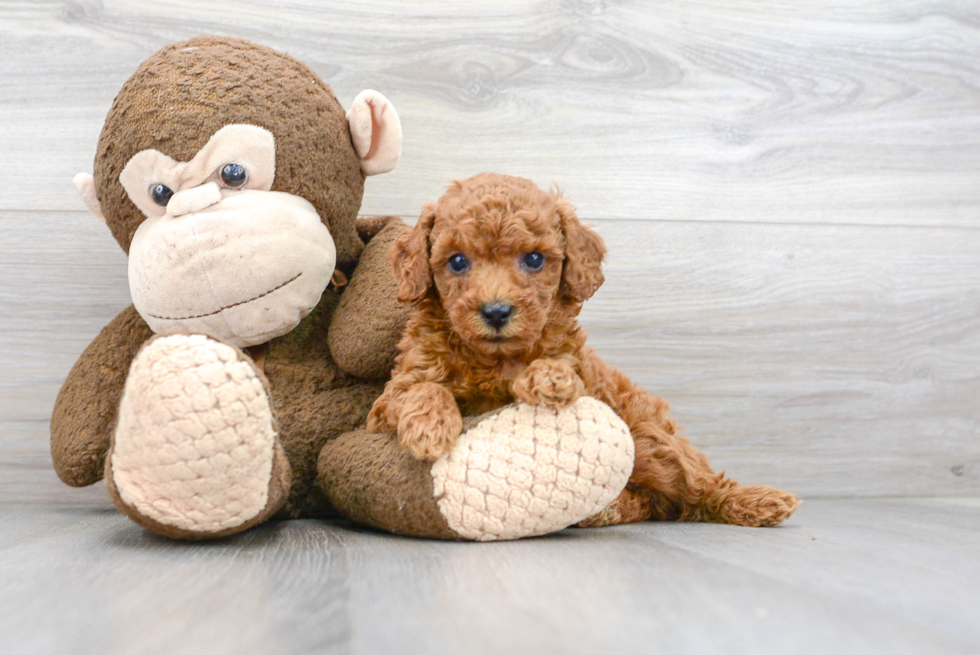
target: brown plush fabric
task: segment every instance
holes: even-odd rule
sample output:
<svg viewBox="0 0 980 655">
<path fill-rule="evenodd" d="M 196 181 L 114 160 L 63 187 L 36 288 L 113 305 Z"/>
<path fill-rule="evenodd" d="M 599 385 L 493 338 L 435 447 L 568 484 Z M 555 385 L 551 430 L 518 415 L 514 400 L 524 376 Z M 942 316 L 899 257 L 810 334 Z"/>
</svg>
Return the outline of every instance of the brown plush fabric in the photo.
<svg viewBox="0 0 980 655">
<path fill-rule="evenodd" d="M 333 360 L 328 347 L 328 326 L 340 300 L 336 292 L 327 289 L 316 309 L 291 332 L 266 344 L 263 368 L 280 431 L 280 442 L 291 469 L 288 499 L 274 508 L 282 518 L 338 516 L 316 484 L 317 462 L 324 443 L 364 424 L 369 409 L 383 388 L 384 380 L 366 380 L 342 371 Z M 83 487 L 102 479 L 116 421 L 116 414 L 129 367 L 140 347 L 154 335 L 131 306 L 109 324 L 83 354 L 71 372 L 57 399 L 51 425 L 51 448 L 56 471 L 66 483 Z M 376 333 L 375 347 L 393 353 L 403 326 L 393 324 L 390 334 Z M 176 530 L 142 519 L 138 522 L 154 532 L 176 537 L 203 538 L 198 534 Z M 372 301 L 369 295 L 361 307 L 367 314 L 350 313 L 352 322 L 372 323 Z M 379 299 L 382 306 L 394 302 L 393 298 Z M 136 512 L 117 503 L 129 516 Z M 381 288 L 393 288 L 393 281 Z"/>
<path fill-rule="evenodd" d="M 315 206 L 337 245 L 338 266 L 350 279 L 344 303 L 336 290 L 327 289 L 316 308 L 291 332 L 250 351 L 258 354 L 279 433 L 270 498 L 265 510 L 247 524 L 222 533 L 193 533 L 156 524 L 123 502 L 110 478 L 108 491 L 120 510 L 151 531 L 177 538 L 211 538 L 243 530 L 275 513 L 279 518 L 370 514 L 372 525 L 415 534 L 451 537 L 434 502 L 428 468 L 412 467 L 410 476 L 398 466 L 388 467 L 372 440 L 338 439 L 362 425 L 371 406 L 382 390 L 383 380 L 366 378 L 386 376 L 404 325 L 405 310 L 398 306 L 386 250 L 403 226 L 397 218 L 383 217 L 355 222 L 363 191 L 363 174 L 351 140 L 344 112 L 327 86 L 308 68 L 291 57 L 245 41 L 220 37 L 201 37 L 167 46 L 144 62 L 118 94 L 103 128 L 94 170 L 95 187 L 107 225 L 126 252 L 143 217 L 129 199 L 118 180 L 120 171 L 135 153 L 151 147 L 181 162 L 190 159 L 220 127 L 241 122 L 270 130 L 276 139 L 276 176 L 272 189 L 304 197 Z M 140 346 L 153 335 L 131 306 L 104 329 L 72 370 L 58 398 L 52 422 L 52 454 L 58 474 L 68 483 L 80 487 L 102 478 L 128 369 Z M 413 498 L 411 515 L 402 518 L 383 497 L 388 490 Z M 330 496 L 340 505 L 335 509 L 317 482 L 333 488 L 365 489 L 366 499 L 346 493 Z M 337 338 L 328 337 L 334 314 L 339 312 Z M 357 460 L 369 465 L 364 471 L 344 467 Z M 333 357 L 331 346 L 344 357 L 346 372 Z M 335 441 L 345 446 L 339 450 L 323 447 Z M 333 451 L 342 459 L 336 467 L 330 462 Z M 369 249 L 360 265 L 363 240 Z"/>
<path fill-rule="evenodd" d="M 142 344 L 152 337 L 153 333 L 131 305 L 109 323 L 85 350 L 71 370 L 56 400 L 51 421 L 51 450 L 55 470 L 63 482 L 72 486 L 87 486 L 102 479 L 106 455 L 110 447 L 111 435 L 115 425 L 119 401 L 131 363 Z"/>
<path fill-rule="evenodd" d="M 362 241 L 366 243 L 374 238 L 378 233 L 392 222 L 397 222 L 402 225 L 404 224 L 399 217 L 393 216 L 373 216 L 371 217 L 362 217 L 358 218 L 356 226 L 357 232 Z"/>
<path fill-rule="evenodd" d="M 315 484 L 317 460 L 325 442 L 362 425 L 374 400 L 380 395 L 385 380 L 366 380 L 344 372 L 332 358 L 328 345 L 328 326 L 340 300 L 336 292 L 327 289 L 316 309 L 291 332 L 266 344 L 263 369 L 280 429 L 280 442 L 292 468 L 288 501 L 277 506 L 280 517 L 321 516 L 328 517 L 338 515 Z M 58 397 L 51 423 L 51 454 L 59 477 L 72 486 L 86 486 L 102 479 L 128 368 L 140 347 L 154 335 L 131 306 L 114 319 L 89 346 L 70 373 Z M 374 348 L 393 353 L 404 325 L 392 324 L 390 333 L 376 332 Z M 369 294 L 359 306 L 365 315 L 352 311 L 348 318 L 355 323 L 375 322 L 370 309 L 374 303 Z M 395 302 L 393 298 L 380 298 L 377 303 L 382 306 Z M 160 527 L 144 526 L 162 534 Z M 381 289 L 394 288 L 392 280 Z"/>
<path fill-rule="evenodd" d="M 305 197 L 316 207 L 336 243 L 339 267 L 351 276 L 363 246 L 355 221 L 363 191 L 363 174 L 349 134 L 345 113 L 330 90 L 307 66 L 288 56 L 245 40 L 206 36 L 168 45 L 145 61 L 119 91 L 103 127 L 95 163 L 95 185 L 107 225 L 126 251 L 143 216 L 128 198 L 117 177 L 134 153 L 152 147 L 182 162 L 190 159 L 219 128 L 232 123 L 248 123 L 269 129 L 276 138 L 276 175 L 273 189 Z M 286 448 L 309 463 L 294 467 L 294 476 L 305 481 L 296 491 L 297 497 L 308 495 L 320 443 L 358 425 L 376 395 L 374 386 L 344 373 L 333 362 L 326 344 L 326 330 L 337 304 L 337 294 L 327 290 L 319 306 L 293 333 L 274 341 L 268 352 L 267 372 L 275 384 L 274 407 L 284 418 Z M 83 486 L 101 479 L 128 367 L 139 348 L 153 333 L 131 306 L 108 325 L 77 362 L 59 395 L 52 418 L 52 454 L 57 472 L 68 484 Z M 362 301 L 346 313 L 353 323 L 379 323 L 372 318 L 372 292 L 391 293 L 392 286 L 370 281 L 389 271 L 386 263 L 355 293 Z M 376 331 L 368 352 L 393 352 L 403 325 L 386 308 L 382 322 L 393 332 Z M 391 221 L 390 216 L 366 221 L 361 229 L 369 239 Z M 380 307 L 395 306 L 395 299 L 377 299 Z M 310 431 L 324 433 L 311 440 Z"/>
<path fill-rule="evenodd" d="M 332 320 L 327 338 L 332 356 L 342 369 L 356 376 L 367 378 L 387 378 L 392 370 L 397 352 L 397 340 L 393 341 L 392 335 L 400 336 L 412 308 L 396 301 L 397 289 L 391 270 L 389 251 L 397 236 L 407 229 L 400 219 L 386 216 L 385 226 L 373 236 L 360 257 L 356 273 L 345 290 Z"/>
<path fill-rule="evenodd" d="M 151 147 L 179 161 L 188 161 L 219 128 L 229 124 L 244 123 L 266 128 L 276 136 L 276 177 L 272 189 L 301 196 L 314 204 L 337 245 L 338 268 L 350 275 L 362 247 L 353 224 L 363 196 L 364 175 L 351 142 L 344 111 L 329 88 L 309 67 L 285 54 L 246 41 L 216 36 L 202 36 L 167 46 L 143 62 L 119 92 L 106 119 L 99 141 L 94 173 L 98 199 L 113 235 L 126 252 L 143 217 L 118 181 L 120 171 L 134 154 Z"/>
<path fill-rule="evenodd" d="M 368 381 L 346 373 L 334 362 L 327 345 L 327 334 L 331 316 L 336 309 L 339 299 L 335 292 L 327 290 L 318 307 L 290 333 L 270 342 L 265 361 L 265 374 L 271 385 L 273 406 L 279 421 L 281 442 L 292 466 L 292 491 L 280 516 L 288 517 L 336 515 L 315 483 L 318 456 L 325 442 L 363 424 L 371 405 L 383 388 L 383 381 Z"/>
<path fill-rule="evenodd" d="M 376 433 L 360 430 L 342 436 L 326 444 L 321 453 L 319 463 L 319 483 L 329 499 L 345 517 L 362 524 L 380 528 L 398 534 L 441 539 L 460 539 L 459 535 L 451 530 L 436 504 L 429 464 L 416 459 L 400 448 L 394 435 Z"/>
</svg>

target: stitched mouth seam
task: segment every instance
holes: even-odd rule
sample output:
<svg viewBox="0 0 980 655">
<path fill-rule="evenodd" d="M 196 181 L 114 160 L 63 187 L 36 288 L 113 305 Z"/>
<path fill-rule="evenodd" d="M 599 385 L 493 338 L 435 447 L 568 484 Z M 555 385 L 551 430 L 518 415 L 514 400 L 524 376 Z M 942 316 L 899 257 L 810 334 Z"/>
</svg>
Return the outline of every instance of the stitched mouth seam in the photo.
<svg viewBox="0 0 980 655">
<path fill-rule="evenodd" d="M 301 277 L 303 273 L 299 273 L 294 277 L 267 291 L 252 298 L 219 308 L 218 310 L 202 314 L 179 317 L 168 317 L 149 314 L 151 317 L 163 320 L 186 320 L 200 318 L 215 315 L 227 309 L 243 305 L 266 296 L 286 286 Z"/>
</svg>

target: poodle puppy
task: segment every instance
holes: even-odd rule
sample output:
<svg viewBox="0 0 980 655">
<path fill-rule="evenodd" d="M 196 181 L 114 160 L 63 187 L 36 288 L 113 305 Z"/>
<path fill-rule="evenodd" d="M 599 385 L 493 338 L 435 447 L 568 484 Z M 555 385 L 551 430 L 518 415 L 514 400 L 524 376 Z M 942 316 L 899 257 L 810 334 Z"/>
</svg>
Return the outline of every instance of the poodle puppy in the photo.
<svg viewBox="0 0 980 655">
<path fill-rule="evenodd" d="M 544 192 L 527 179 L 487 173 L 451 185 L 439 202 L 425 206 L 416 227 L 402 234 L 391 250 L 400 301 L 414 304 L 391 379 L 367 419 L 370 430 L 396 430 L 401 445 L 419 459 L 435 459 L 450 451 L 462 429 L 462 416 L 483 413 L 517 401 L 560 409 L 585 394 L 606 402 L 628 424 L 635 442 L 635 466 L 628 484 L 616 502 L 581 524 L 588 527 L 658 519 L 719 522 L 751 526 L 773 526 L 787 518 L 800 503 L 796 496 L 768 486 L 744 487 L 711 469 L 707 457 L 677 433 L 677 427 L 668 414 L 668 403 L 631 383 L 625 375 L 603 362 L 589 345 L 576 319 L 583 304 L 603 283 L 602 262 L 607 249 L 599 235 L 579 222 L 571 206 L 557 193 Z"/>
</svg>

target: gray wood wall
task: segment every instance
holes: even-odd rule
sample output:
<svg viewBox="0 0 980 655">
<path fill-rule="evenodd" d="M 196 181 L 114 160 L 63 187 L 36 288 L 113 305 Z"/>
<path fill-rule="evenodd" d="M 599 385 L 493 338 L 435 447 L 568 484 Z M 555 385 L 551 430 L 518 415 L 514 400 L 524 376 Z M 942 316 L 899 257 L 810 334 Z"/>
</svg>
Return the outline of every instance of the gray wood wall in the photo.
<svg viewBox="0 0 980 655">
<path fill-rule="evenodd" d="M 98 134 L 114 95 L 141 60 L 168 42 L 206 32 L 244 37 L 281 49 L 309 63 L 347 105 L 363 87 L 382 90 L 400 111 L 406 136 L 401 164 L 393 173 L 369 180 L 363 212 L 398 214 L 413 220 L 421 204 L 439 196 L 447 180 L 490 170 L 528 176 L 542 185 L 557 183 L 611 246 L 606 282 L 582 316 L 599 352 L 649 389 L 670 398 L 691 439 L 741 482 L 778 484 L 808 496 L 977 495 L 980 483 L 980 4 L 969 1 L 812 0 L 560 1 L 481 0 L 466 2 L 263 0 L 152 2 L 0 1 L 0 359 L 0 487 L 7 498 L 105 499 L 103 490 L 62 490 L 49 468 L 46 424 L 56 392 L 78 354 L 113 315 L 129 303 L 124 257 L 103 226 L 86 213 L 71 184 L 73 173 L 90 170 Z"/>
</svg>

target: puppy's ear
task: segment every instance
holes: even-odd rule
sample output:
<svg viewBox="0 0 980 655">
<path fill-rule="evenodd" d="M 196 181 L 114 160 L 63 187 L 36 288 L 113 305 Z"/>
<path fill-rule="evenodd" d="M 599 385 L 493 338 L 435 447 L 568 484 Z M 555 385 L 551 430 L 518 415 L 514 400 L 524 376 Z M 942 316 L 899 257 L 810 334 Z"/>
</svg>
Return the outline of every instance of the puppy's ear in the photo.
<svg viewBox="0 0 980 655">
<path fill-rule="evenodd" d="M 400 234 L 392 247 L 391 258 L 398 289 L 397 300 L 403 303 L 417 303 L 423 299 L 432 285 L 432 277 L 429 262 L 429 237 L 435 217 L 435 206 L 431 204 L 425 206 L 416 225 L 411 229 Z"/>
<path fill-rule="evenodd" d="M 561 284 L 562 295 L 579 303 L 583 302 L 591 297 L 604 281 L 604 277 L 601 266 L 606 252 L 606 247 L 601 237 L 594 231 L 580 222 L 570 204 L 556 192 L 555 197 L 556 209 L 559 216 L 565 239 L 565 256 Z"/>
</svg>

